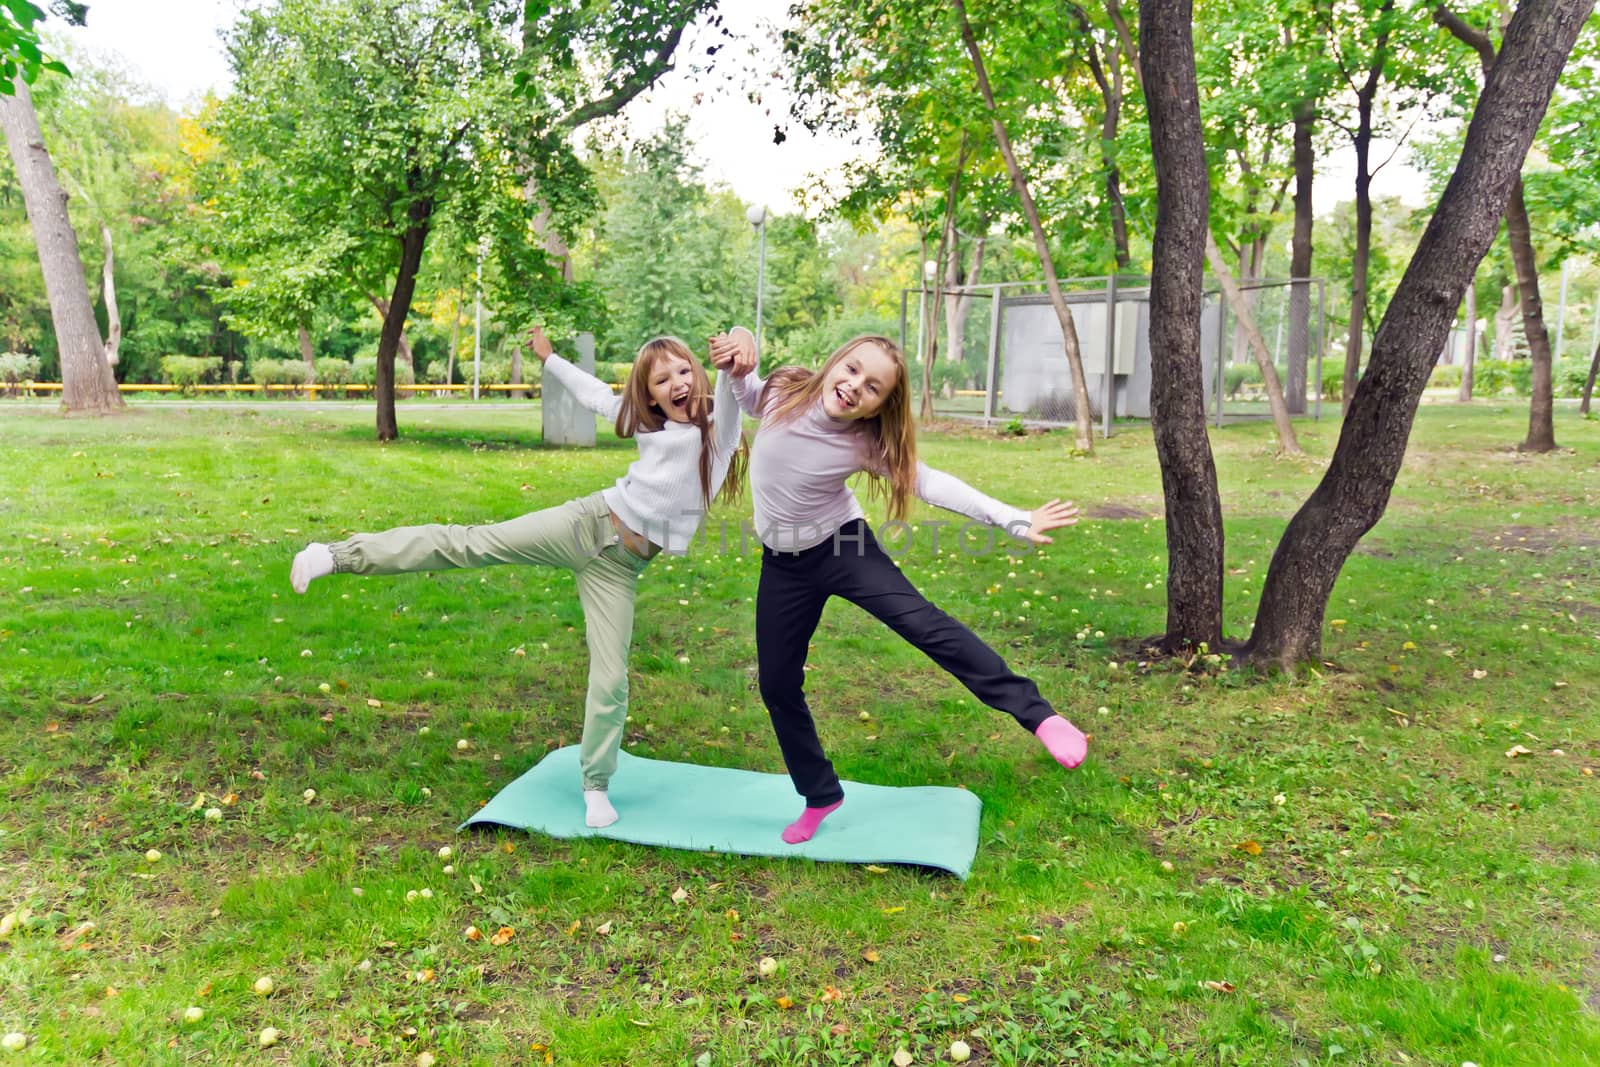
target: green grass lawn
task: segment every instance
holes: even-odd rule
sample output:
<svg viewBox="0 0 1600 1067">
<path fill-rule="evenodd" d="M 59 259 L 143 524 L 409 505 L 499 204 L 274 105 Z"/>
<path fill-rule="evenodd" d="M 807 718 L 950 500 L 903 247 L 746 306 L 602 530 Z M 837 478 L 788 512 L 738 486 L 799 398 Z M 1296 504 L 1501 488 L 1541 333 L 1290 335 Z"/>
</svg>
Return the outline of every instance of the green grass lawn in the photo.
<svg viewBox="0 0 1600 1067">
<path fill-rule="evenodd" d="M 28 1035 L 15 1063 L 860 1064 L 947 1062 L 958 1038 L 980 1064 L 1588 1064 L 1600 1061 L 1600 436 L 1600 425 L 1562 411 L 1555 456 L 1517 455 L 1526 415 L 1519 406 L 1425 406 L 1388 513 L 1344 569 L 1328 613 L 1324 668 L 1294 680 L 1138 662 L 1134 641 L 1163 627 L 1165 551 L 1160 484 L 1147 426 L 1127 426 L 1091 460 L 1071 458 L 1067 432 L 1011 438 L 957 426 L 922 437 L 924 458 L 1015 504 L 1076 498 L 1086 521 L 1034 554 L 932 554 L 924 525 L 902 565 L 924 592 L 987 638 L 1095 738 L 1085 767 L 1064 773 L 1031 738 L 848 604 L 831 605 L 816 639 L 808 690 L 840 774 L 873 783 L 960 785 L 984 800 L 981 842 L 972 878 L 552 840 L 510 831 L 456 835 L 455 825 L 549 750 L 578 739 L 585 672 L 581 615 L 566 574 L 526 569 L 321 581 L 302 599 L 288 589 L 289 558 L 305 541 L 410 522 L 492 522 L 609 485 L 635 453 L 606 435 L 593 451 L 541 448 L 535 406 L 400 406 L 402 441 L 376 445 L 367 404 L 307 412 L 287 403 L 217 409 L 140 406 L 120 419 L 64 421 L 37 405 L 0 408 L 0 909 L 18 917 L 0 942 L 0 1030 Z M 730 548 L 656 561 L 641 581 L 628 748 L 643 756 L 781 771 L 754 679 L 753 605 L 759 558 Z M 1326 421 L 1298 425 L 1307 460 L 1274 460 L 1268 423 L 1213 431 L 1228 527 L 1227 626 L 1244 636 L 1278 533 L 1320 474 L 1338 429 Z"/>
</svg>

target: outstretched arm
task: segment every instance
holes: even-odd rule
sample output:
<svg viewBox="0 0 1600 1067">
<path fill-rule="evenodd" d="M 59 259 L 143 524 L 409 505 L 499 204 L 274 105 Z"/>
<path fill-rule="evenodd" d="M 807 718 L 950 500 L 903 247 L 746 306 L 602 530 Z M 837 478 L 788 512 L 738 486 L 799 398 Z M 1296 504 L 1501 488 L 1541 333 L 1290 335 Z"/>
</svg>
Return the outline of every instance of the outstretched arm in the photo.
<svg viewBox="0 0 1600 1067">
<path fill-rule="evenodd" d="M 526 336 L 526 348 L 543 363 L 546 373 L 550 374 L 566 388 L 581 405 L 597 414 L 613 420 L 620 409 L 621 399 L 613 393 L 609 385 L 564 359 L 554 354 L 553 346 L 540 326 L 534 326 Z"/>
<path fill-rule="evenodd" d="M 1013 535 L 1037 544 L 1052 543 L 1048 531 L 1076 524 L 1079 511 L 1074 503 L 1052 500 L 1030 512 L 1009 506 L 980 492 L 953 475 L 919 462 L 915 494 L 928 503 L 1004 529 Z"/>
</svg>

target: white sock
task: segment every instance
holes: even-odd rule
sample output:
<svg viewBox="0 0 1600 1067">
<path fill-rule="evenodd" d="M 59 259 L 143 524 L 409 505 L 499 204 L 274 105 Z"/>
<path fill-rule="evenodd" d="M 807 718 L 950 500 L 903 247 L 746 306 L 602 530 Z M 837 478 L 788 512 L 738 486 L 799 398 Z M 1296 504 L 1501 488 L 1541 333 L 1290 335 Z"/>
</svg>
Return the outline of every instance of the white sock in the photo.
<svg viewBox="0 0 1600 1067">
<path fill-rule="evenodd" d="M 304 594 L 312 580 L 334 573 L 334 560 L 330 550 L 326 544 L 313 542 L 309 544 L 294 557 L 291 569 L 291 584 L 296 594 Z"/>
<path fill-rule="evenodd" d="M 605 790 L 585 789 L 583 793 L 586 807 L 586 825 L 592 828 L 603 828 L 616 822 L 619 816 L 609 800 Z"/>
</svg>

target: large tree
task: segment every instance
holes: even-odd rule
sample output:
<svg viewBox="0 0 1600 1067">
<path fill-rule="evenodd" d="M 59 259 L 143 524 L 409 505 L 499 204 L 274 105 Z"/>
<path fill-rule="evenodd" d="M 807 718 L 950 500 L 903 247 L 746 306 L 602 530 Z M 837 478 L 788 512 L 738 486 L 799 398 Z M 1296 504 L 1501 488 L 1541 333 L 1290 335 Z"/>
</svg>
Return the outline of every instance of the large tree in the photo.
<svg viewBox="0 0 1600 1067">
<path fill-rule="evenodd" d="M 1169 566 L 1167 628 L 1160 646 L 1173 654 L 1205 645 L 1217 649 L 1222 637 L 1223 550 L 1224 536 L 1216 471 L 1205 424 L 1205 391 L 1200 352 L 1203 271 L 1209 234 L 1209 192 L 1191 29 L 1191 0 L 1145 0 L 1140 6 L 1140 54 L 1150 118 L 1150 136 L 1158 189 L 1150 298 L 1151 418 L 1164 489 Z"/>
<path fill-rule="evenodd" d="M 1352 398 L 1328 472 L 1288 525 L 1269 567 L 1252 635 L 1241 653 L 1246 661 L 1292 666 L 1319 654 L 1325 609 L 1336 578 L 1361 537 L 1382 517 L 1401 465 L 1421 394 L 1478 264 L 1493 241 L 1503 211 L 1566 60 L 1595 0 L 1525 0 L 1505 28 L 1499 55 L 1479 97 L 1457 165 L 1375 335 L 1371 358 Z"/>
<path fill-rule="evenodd" d="M 62 190 L 40 129 L 27 83 L 19 75 L 12 83 L 12 93 L 0 96 L 0 131 L 7 141 L 30 219 L 49 300 L 61 364 L 63 385 L 62 403 L 66 412 L 105 414 L 124 408 L 90 302 L 77 237 L 67 212 L 67 194 Z"/>
<path fill-rule="evenodd" d="M 1524 451 L 1547 452 L 1555 449 L 1553 409 L 1552 352 L 1540 294 L 1537 255 L 1533 244 L 1531 221 L 1520 175 L 1512 189 L 1505 211 L 1506 227 L 1517 277 L 1518 294 L 1531 361 L 1531 400 L 1528 434 L 1521 446 Z M 1433 8 L 1433 20 L 1476 51 L 1486 78 L 1496 62 L 1496 47 L 1487 32 L 1469 22 L 1442 3 Z"/>
</svg>

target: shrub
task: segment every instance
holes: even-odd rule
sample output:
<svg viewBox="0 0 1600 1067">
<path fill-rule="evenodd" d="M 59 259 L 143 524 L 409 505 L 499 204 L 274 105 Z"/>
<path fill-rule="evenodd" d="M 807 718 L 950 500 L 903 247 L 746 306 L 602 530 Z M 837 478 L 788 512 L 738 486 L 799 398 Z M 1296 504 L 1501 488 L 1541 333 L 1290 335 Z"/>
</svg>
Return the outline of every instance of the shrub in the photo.
<svg viewBox="0 0 1600 1067">
<path fill-rule="evenodd" d="M 1557 397 L 1580 398 L 1587 380 L 1591 360 L 1583 358 L 1557 360 L 1553 368 L 1553 391 Z"/>
<path fill-rule="evenodd" d="M 1434 368 L 1430 374 L 1429 387 L 1436 388 L 1459 388 L 1462 378 L 1463 370 L 1460 365 L 1441 365 Z"/>
<path fill-rule="evenodd" d="M 350 361 L 335 357 L 323 357 L 315 360 L 314 371 L 315 382 L 319 385 L 336 389 L 341 396 L 345 393 L 345 387 L 351 382 L 352 368 Z"/>
<path fill-rule="evenodd" d="M 205 379 L 212 378 L 220 372 L 222 365 L 221 357 L 196 357 L 177 355 L 171 355 L 161 358 L 161 372 L 163 380 L 178 387 L 183 394 L 193 394 L 195 386 Z"/>
<path fill-rule="evenodd" d="M 351 363 L 351 381 L 371 387 L 375 385 L 377 364 L 376 356 L 357 356 Z M 414 369 L 396 359 L 395 366 L 395 384 L 415 385 Z"/>
<path fill-rule="evenodd" d="M 446 379 L 449 368 L 448 360 L 436 360 L 426 365 L 423 374 L 423 381 L 428 384 L 438 385 L 449 384 Z"/>
<path fill-rule="evenodd" d="M 0 383 L 4 384 L 9 394 L 16 395 L 24 383 L 34 381 L 41 372 L 41 363 L 37 356 L 21 353 L 10 352 L 0 354 Z"/>
<path fill-rule="evenodd" d="M 1325 360 L 1323 364 L 1321 389 L 1323 398 L 1327 400 L 1342 400 L 1343 375 L 1344 369 L 1342 361 Z"/>
<path fill-rule="evenodd" d="M 267 387 L 273 385 L 286 385 L 299 386 L 308 383 L 312 378 L 312 370 L 302 361 L 297 359 L 291 360 L 257 359 L 251 362 L 249 370 L 251 381 L 262 387 L 263 392 L 268 392 Z"/>
</svg>

